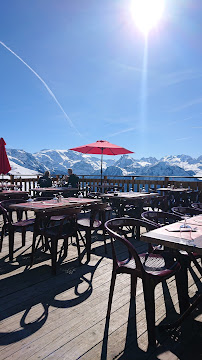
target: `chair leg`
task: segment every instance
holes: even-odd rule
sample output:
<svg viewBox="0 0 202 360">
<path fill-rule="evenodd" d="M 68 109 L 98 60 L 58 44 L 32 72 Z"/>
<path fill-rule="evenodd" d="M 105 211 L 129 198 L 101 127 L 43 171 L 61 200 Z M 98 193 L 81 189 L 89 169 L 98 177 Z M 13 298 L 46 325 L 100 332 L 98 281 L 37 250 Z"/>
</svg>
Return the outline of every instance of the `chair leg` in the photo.
<svg viewBox="0 0 202 360">
<path fill-rule="evenodd" d="M 13 255 L 14 239 L 14 231 L 12 227 L 9 229 L 9 260 L 12 261 L 13 259 Z"/>
<path fill-rule="evenodd" d="M 110 317 L 112 302 L 114 290 L 116 278 L 116 272 L 114 271 L 112 271 L 111 283 L 110 288 L 108 303 L 107 315 L 105 316 L 108 318 Z"/>
<path fill-rule="evenodd" d="M 107 230 L 103 229 L 104 243 L 105 254 L 107 254 L 107 250 L 106 239 L 106 231 Z"/>
<path fill-rule="evenodd" d="M 64 257 L 67 257 L 68 241 L 68 237 L 67 239 L 64 239 Z"/>
<path fill-rule="evenodd" d="M 155 325 L 155 306 L 154 291 L 155 287 L 149 282 L 152 280 L 144 280 L 143 283 L 144 298 L 145 302 L 145 307 L 147 324 L 148 338 L 148 342 L 149 346 L 155 346 L 156 344 Z"/>
<path fill-rule="evenodd" d="M 131 297 L 136 297 L 136 293 L 137 281 L 137 276 L 136 276 L 132 274 L 131 275 Z"/>
<path fill-rule="evenodd" d="M 76 243 L 77 247 L 78 255 L 79 264 L 81 265 L 81 260 L 80 247 L 78 234 L 77 230 L 75 235 L 76 239 Z"/>
<path fill-rule="evenodd" d="M 56 268 L 57 254 L 57 248 L 58 240 L 54 238 L 51 238 L 51 251 L 52 267 L 52 272 L 55 276 L 56 272 Z"/>
<path fill-rule="evenodd" d="M 22 230 L 22 246 L 25 246 L 26 230 L 24 227 Z"/>
<path fill-rule="evenodd" d="M 89 229 L 87 230 L 86 231 L 86 244 L 87 258 L 87 262 L 91 261 L 90 260 L 91 244 L 91 230 Z"/>
<path fill-rule="evenodd" d="M 0 253 L 2 250 L 3 238 L 5 231 L 5 224 L 4 226 L 3 224 L 1 233 L 0 246 Z"/>
<path fill-rule="evenodd" d="M 31 256 L 31 266 L 33 266 L 34 260 L 34 255 L 36 244 L 36 239 L 37 237 L 35 233 L 33 233 L 32 249 Z"/>
<path fill-rule="evenodd" d="M 184 265 L 182 260 L 181 263 L 181 269 L 175 274 L 176 284 L 178 296 L 180 312 L 180 314 L 182 314 L 189 308 L 190 302 L 189 304 L 188 285 L 188 278 L 187 267 L 185 263 Z"/>
</svg>

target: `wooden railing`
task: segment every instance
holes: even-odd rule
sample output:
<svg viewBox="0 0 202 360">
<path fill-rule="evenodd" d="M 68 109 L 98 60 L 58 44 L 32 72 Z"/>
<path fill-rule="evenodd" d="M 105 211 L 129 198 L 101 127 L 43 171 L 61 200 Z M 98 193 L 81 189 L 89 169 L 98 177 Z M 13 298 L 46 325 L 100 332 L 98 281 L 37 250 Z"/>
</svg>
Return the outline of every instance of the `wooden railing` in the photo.
<svg viewBox="0 0 202 360">
<path fill-rule="evenodd" d="M 104 176 L 103 184 L 104 182 L 112 186 L 121 186 L 123 191 L 129 191 L 131 190 L 136 191 L 140 191 L 143 186 L 144 186 L 146 190 L 152 189 L 155 190 L 159 187 L 166 187 L 168 184 L 173 185 L 176 187 L 180 187 L 181 182 L 183 187 L 188 188 L 192 190 L 198 190 L 202 192 L 202 177 L 196 178 L 192 177 L 172 176 L 171 177 L 165 176 L 166 177 L 158 176 L 143 176 L 138 175 L 136 176 L 118 176 L 115 178 L 112 176 Z M 32 187 L 36 187 L 39 176 L 37 177 L 18 177 L 11 175 L 8 181 L 13 184 L 20 185 L 23 190 L 31 192 Z M 90 175 L 79 175 L 81 188 L 85 188 L 87 184 L 91 190 L 96 191 L 98 190 L 100 183 L 100 178 L 98 175 L 97 177 Z M 58 175 L 53 177 L 53 181 L 56 181 L 62 176 Z M 202 195 L 200 195 L 200 201 L 202 201 Z"/>
</svg>

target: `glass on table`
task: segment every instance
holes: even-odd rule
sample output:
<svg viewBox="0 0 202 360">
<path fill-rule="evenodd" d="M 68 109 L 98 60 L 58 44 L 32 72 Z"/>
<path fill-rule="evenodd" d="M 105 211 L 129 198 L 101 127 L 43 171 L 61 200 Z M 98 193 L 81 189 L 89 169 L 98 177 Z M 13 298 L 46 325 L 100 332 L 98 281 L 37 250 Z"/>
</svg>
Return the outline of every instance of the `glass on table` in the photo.
<svg viewBox="0 0 202 360">
<path fill-rule="evenodd" d="M 58 201 L 61 202 L 62 202 L 63 197 L 62 192 L 59 192 L 58 195 Z"/>
<path fill-rule="evenodd" d="M 57 194 L 53 194 L 54 196 L 53 200 L 56 204 L 58 201 L 58 199 Z"/>
<path fill-rule="evenodd" d="M 28 199 L 27 202 L 30 202 L 35 201 L 33 200 L 31 195 L 28 195 Z"/>
<path fill-rule="evenodd" d="M 180 224 L 180 229 L 184 229 L 182 228 L 186 229 L 190 229 L 191 230 L 192 229 L 190 225 L 186 223 L 188 222 L 187 221 L 190 217 L 190 216 L 186 214 L 182 216 L 181 216 L 184 220 L 184 222 L 181 226 Z"/>
</svg>

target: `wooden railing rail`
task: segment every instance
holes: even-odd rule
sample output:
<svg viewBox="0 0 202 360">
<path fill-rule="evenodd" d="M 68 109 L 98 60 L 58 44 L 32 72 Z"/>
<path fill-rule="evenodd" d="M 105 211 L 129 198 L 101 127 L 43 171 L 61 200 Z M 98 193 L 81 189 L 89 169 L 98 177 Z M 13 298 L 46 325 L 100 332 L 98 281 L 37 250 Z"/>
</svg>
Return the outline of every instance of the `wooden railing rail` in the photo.
<svg viewBox="0 0 202 360">
<path fill-rule="evenodd" d="M 187 187 L 193 190 L 198 190 L 202 192 L 202 177 L 195 178 L 190 176 L 191 177 L 173 176 L 150 176 L 137 175 L 133 176 L 116 176 L 116 178 L 113 176 L 104 176 L 104 179 L 103 183 L 106 183 L 112 186 L 121 186 L 124 191 L 131 191 L 129 190 L 138 191 L 144 186 L 146 190 L 152 189 L 155 190 L 159 187 L 163 187 L 169 185 L 167 184 L 173 185 L 176 187 L 180 187 L 181 182 L 184 188 L 188 188 Z M 22 189 L 31 193 L 31 189 L 37 186 L 37 183 L 39 176 L 33 177 L 34 176 L 19 177 L 11 175 L 10 178 L 7 178 L 7 181 L 13 184 L 20 185 Z M 80 178 L 80 185 L 82 189 L 88 185 L 92 190 L 97 191 L 100 184 L 100 178 L 98 175 L 97 177 L 90 175 L 78 175 Z M 52 177 L 54 181 L 59 179 L 62 175 L 56 175 Z M 202 202 L 202 194 L 200 199 Z"/>
</svg>

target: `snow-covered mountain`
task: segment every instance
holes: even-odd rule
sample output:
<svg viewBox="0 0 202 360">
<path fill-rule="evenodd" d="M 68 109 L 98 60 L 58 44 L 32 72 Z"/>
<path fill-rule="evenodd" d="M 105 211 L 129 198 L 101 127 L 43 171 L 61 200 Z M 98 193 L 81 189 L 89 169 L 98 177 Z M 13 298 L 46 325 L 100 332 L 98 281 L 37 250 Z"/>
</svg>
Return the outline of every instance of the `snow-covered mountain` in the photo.
<svg viewBox="0 0 202 360">
<path fill-rule="evenodd" d="M 11 171 L 8 173 L 12 175 L 27 176 L 32 176 L 34 177 L 38 175 L 38 171 L 31 170 L 22 166 L 21 166 L 10 160 Z"/>
<path fill-rule="evenodd" d="M 32 154 L 19 149 L 6 149 L 9 160 L 10 161 L 22 167 L 32 170 L 37 171 L 37 173 L 40 173 L 45 171 L 46 169 L 42 162 L 38 162 L 37 158 Z"/>
<path fill-rule="evenodd" d="M 99 158 L 69 150 L 41 150 L 40 152 L 33 154 L 37 162 L 42 163 L 45 168 L 49 170 L 54 174 L 66 174 L 68 168 L 72 168 L 75 173 L 80 174 L 93 174 L 100 169 L 101 164 Z M 105 160 L 103 163 L 103 169 L 106 169 L 108 165 L 110 165 L 114 162 Z"/>
<path fill-rule="evenodd" d="M 23 150 L 11 149 L 7 149 L 7 153 L 12 165 L 12 174 L 15 168 L 16 173 L 24 175 L 34 175 L 33 171 L 39 173 L 43 173 L 46 169 L 50 170 L 51 174 L 66 174 L 69 167 L 71 167 L 76 174 L 83 175 L 100 175 L 100 159 L 94 156 L 84 154 L 68 150 L 45 150 L 45 149 L 33 154 L 26 152 Z M 195 159 L 187 155 L 165 156 L 159 160 L 153 157 L 135 159 L 128 155 L 123 155 L 118 159 L 111 157 L 105 157 L 103 164 L 103 175 L 109 175 L 118 176 L 122 175 L 127 176 L 135 175 L 168 176 L 202 176 L 202 155 Z"/>
</svg>

